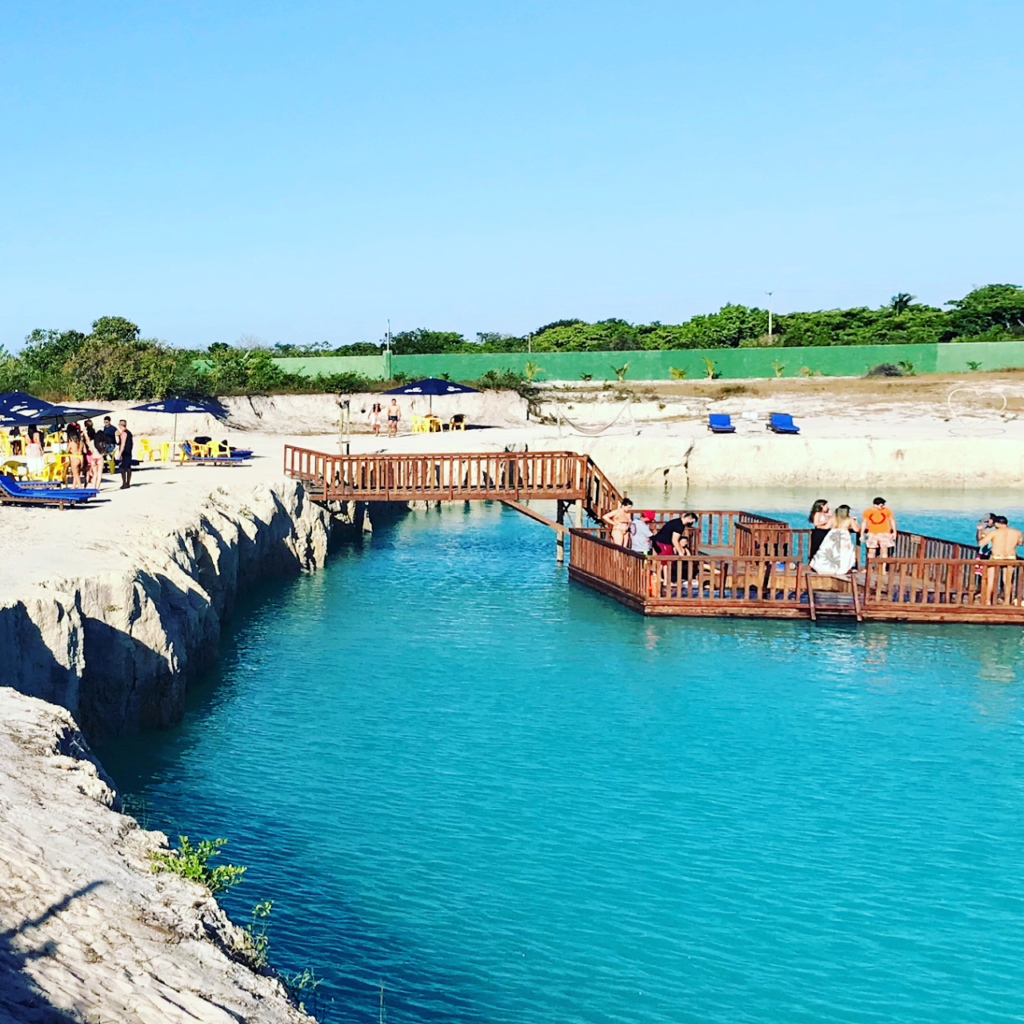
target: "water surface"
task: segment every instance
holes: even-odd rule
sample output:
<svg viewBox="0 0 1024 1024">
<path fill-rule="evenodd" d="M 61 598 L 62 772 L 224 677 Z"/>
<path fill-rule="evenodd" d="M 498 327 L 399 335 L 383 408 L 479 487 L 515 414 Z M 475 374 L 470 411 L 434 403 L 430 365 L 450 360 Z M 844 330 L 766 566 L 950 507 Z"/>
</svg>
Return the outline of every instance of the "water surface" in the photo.
<svg viewBox="0 0 1024 1024">
<path fill-rule="evenodd" d="M 250 866 L 245 881 L 226 901 L 238 919 L 261 897 L 275 900 L 271 932 L 275 963 L 292 970 L 311 964 L 325 979 L 334 1021 L 378 1020 L 378 984 L 384 980 L 388 1021 L 517 1022 L 988 1022 L 1020 1020 L 1024 999 L 1024 763 L 1022 759 L 1023 633 L 1015 627 L 844 625 L 728 620 L 647 620 L 568 580 L 554 562 L 552 534 L 503 506 L 477 504 L 414 513 L 337 555 L 326 570 L 255 594 L 224 640 L 221 664 L 193 694 L 182 726 L 113 743 L 100 754 L 121 787 L 144 798 L 149 825 L 198 837 L 225 836 L 232 861 Z M 970 541 L 975 513 L 922 507 L 900 525 Z M 752 507 L 798 516 L 804 505 L 783 494 Z"/>
</svg>

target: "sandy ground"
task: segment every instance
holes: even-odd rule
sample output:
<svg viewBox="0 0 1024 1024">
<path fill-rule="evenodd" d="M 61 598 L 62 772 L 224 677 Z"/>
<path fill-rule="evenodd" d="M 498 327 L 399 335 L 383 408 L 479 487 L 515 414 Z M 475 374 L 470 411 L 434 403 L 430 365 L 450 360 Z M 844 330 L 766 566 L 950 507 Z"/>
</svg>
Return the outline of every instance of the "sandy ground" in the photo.
<svg viewBox="0 0 1024 1024">
<path fill-rule="evenodd" d="M 747 381 L 646 383 L 609 388 L 568 384 L 546 390 L 526 420 L 526 403 L 509 393 L 468 397 L 475 420 L 500 424 L 488 429 L 379 438 L 367 432 L 362 410 L 374 396 L 351 396 L 355 431 L 350 440 L 351 452 L 557 450 L 588 451 L 615 482 L 627 487 L 682 486 L 692 483 L 735 486 L 797 486 L 835 478 L 837 460 L 848 464 L 850 480 L 867 487 L 875 466 L 882 483 L 970 488 L 974 466 L 1001 460 L 1000 486 L 1013 486 L 1024 477 L 1024 376 L 1024 372 L 875 380 L 822 378 Z M 127 569 L 133 551 L 166 534 L 223 488 L 238 493 L 283 478 L 283 444 L 290 443 L 333 453 L 338 451 L 335 396 L 287 396 L 275 399 L 229 399 L 227 425 L 201 417 L 180 417 L 178 436 L 205 433 L 253 448 L 256 456 L 248 466 L 230 469 L 146 463 L 134 474 L 131 490 L 120 491 L 117 478 L 108 477 L 94 505 L 66 511 L 0 505 L 0 599 L 18 598 L 29 587 L 56 577 L 80 576 Z M 170 438 L 170 418 L 127 413 L 137 437 Z M 790 411 L 802 428 L 800 438 L 775 437 L 764 429 L 769 411 Z M 732 413 L 738 433 L 730 437 L 709 436 L 705 423 L 708 410 Z M 594 436 L 586 425 L 602 426 L 621 412 L 616 425 Z M 401 401 L 406 420 L 425 400 Z M 585 431 L 557 422 L 560 411 Z"/>
</svg>

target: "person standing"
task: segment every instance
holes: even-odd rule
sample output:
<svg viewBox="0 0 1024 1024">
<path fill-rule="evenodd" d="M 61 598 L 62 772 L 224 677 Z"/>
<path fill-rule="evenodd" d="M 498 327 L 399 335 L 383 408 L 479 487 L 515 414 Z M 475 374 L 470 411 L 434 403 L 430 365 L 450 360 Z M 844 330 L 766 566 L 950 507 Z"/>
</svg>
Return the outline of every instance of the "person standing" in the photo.
<svg viewBox="0 0 1024 1024">
<path fill-rule="evenodd" d="M 121 420 L 118 425 L 117 436 L 117 462 L 122 481 L 121 489 L 129 489 L 132 472 L 133 436 L 127 427 L 126 420 Z"/>
<path fill-rule="evenodd" d="M 103 426 L 100 432 L 106 444 L 105 453 L 115 452 L 117 444 L 117 429 L 113 426 L 110 415 L 104 417 Z"/>
<path fill-rule="evenodd" d="M 33 425 L 28 428 L 28 438 L 25 451 L 26 463 L 30 477 L 37 478 L 41 475 L 44 468 L 44 454 L 42 437 L 38 427 Z"/>
<path fill-rule="evenodd" d="M 632 518 L 632 500 L 624 497 L 617 508 L 610 511 L 600 518 L 611 528 L 611 542 L 619 546 L 626 546 L 629 529 Z"/>
<path fill-rule="evenodd" d="M 871 507 L 864 510 L 862 517 L 863 537 L 865 541 L 865 557 L 869 559 L 876 550 L 881 558 L 891 557 L 894 552 L 897 533 L 897 526 L 894 514 L 887 506 L 884 498 L 876 496 Z"/>
<path fill-rule="evenodd" d="M 373 403 L 371 411 L 368 418 L 372 431 L 375 436 L 379 436 L 382 423 L 382 419 L 383 415 L 382 408 L 380 403 Z"/>
<path fill-rule="evenodd" d="M 1024 544 L 1024 535 L 1020 530 L 1009 527 L 1007 517 L 1000 515 L 992 516 L 993 526 L 979 537 L 980 544 L 989 546 L 991 551 L 990 563 L 1017 561 L 1017 548 Z M 992 565 L 985 571 L 985 585 L 982 599 L 984 604 L 991 605 L 998 594 L 999 588 L 998 576 L 1002 574 L 1002 584 L 1008 599 L 1013 579 L 1014 568 L 1007 566 L 1002 567 L 1002 572 L 996 565 Z"/>
<path fill-rule="evenodd" d="M 808 554 L 808 563 L 813 559 L 825 538 L 834 525 L 835 518 L 826 499 L 817 499 L 813 504 L 808 519 L 812 527 L 810 543 Z"/>
<path fill-rule="evenodd" d="M 654 521 L 655 516 L 653 511 L 648 510 L 643 512 L 639 517 L 634 517 L 630 525 L 630 543 L 632 551 L 646 555 L 651 551 L 653 533 L 650 524 Z"/>
<path fill-rule="evenodd" d="M 83 483 L 82 478 L 82 472 L 85 449 L 85 445 L 78 423 L 69 423 L 66 429 L 68 453 L 72 479 L 72 487 L 81 488 Z"/>
<path fill-rule="evenodd" d="M 857 551 L 852 537 L 859 529 L 858 523 L 850 516 L 849 505 L 839 505 L 835 512 L 833 526 L 828 532 L 808 565 L 817 574 L 841 577 L 847 576 L 857 566 Z"/>
<path fill-rule="evenodd" d="M 103 465 L 103 456 L 101 448 L 103 441 L 102 437 L 96 432 L 90 419 L 86 419 L 83 423 L 84 440 L 86 448 L 85 455 L 87 471 L 86 486 L 93 489 L 100 490 L 102 481 Z"/>
<path fill-rule="evenodd" d="M 389 436 L 397 436 L 398 427 L 401 416 L 401 411 L 396 399 L 393 397 L 387 411 L 387 431 Z"/>
</svg>

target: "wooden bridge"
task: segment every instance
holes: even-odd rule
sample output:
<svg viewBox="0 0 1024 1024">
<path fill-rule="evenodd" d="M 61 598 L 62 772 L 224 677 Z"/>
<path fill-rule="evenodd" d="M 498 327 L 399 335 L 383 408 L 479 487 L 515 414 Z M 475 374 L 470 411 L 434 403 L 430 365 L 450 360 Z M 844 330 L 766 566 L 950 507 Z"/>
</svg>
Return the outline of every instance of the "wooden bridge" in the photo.
<svg viewBox="0 0 1024 1024">
<path fill-rule="evenodd" d="M 619 504 L 622 496 L 589 457 L 570 452 L 355 455 L 331 455 L 286 444 L 284 455 L 285 475 L 305 480 L 313 500 L 408 501 L 500 500 L 511 504 L 533 499 L 555 499 L 564 504 L 576 503 L 578 525 L 582 525 L 583 511 L 596 520 Z"/>
<path fill-rule="evenodd" d="M 927 621 L 1024 624 L 1024 561 L 995 562 L 979 560 L 977 547 L 901 531 L 892 557 L 872 559 L 844 579 L 818 575 L 806 565 L 811 532 L 753 512 L 701 510 L 689 540 L 693 557 L 641 555 L 612 543 L 605 526 L 583 527 L 583 512 L 595 521 L 619 504 L 621 495 L 589 457 L 567 452 L 336 456 L 286 445 L 285 473 L 304 481 L 313 501 L 500 500 L 558 530 L 560 550 L 564 534 L 570 535 L 570 577 L 646 615 L 727 616 L 803 619 L 843 618 L 855 621 Z M 557 521 L 550 520 L 521 503 L 533 499 L 556 500 Z M 575 529 L 563 525 L 567 506 L 576 503 Z M 680 511 L 659 511 L 658 522 L 677 517 Z"/>
</svg>

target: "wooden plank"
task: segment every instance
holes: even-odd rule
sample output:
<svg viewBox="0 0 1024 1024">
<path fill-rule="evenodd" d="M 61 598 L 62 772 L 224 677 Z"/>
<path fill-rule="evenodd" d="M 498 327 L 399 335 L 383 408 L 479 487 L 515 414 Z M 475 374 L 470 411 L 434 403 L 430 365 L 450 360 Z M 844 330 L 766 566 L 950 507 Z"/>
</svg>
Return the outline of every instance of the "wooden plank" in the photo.
<svg viewBox="0 0 1024 1024">
<path fill-rule="evenodd" d="M 569 533 L 569 529 L 563 525 L 542 515 L 521 502 L 507 498 L 500 499 L 503 504 L 556 531 L 562 536 Z"/>
</svg>

